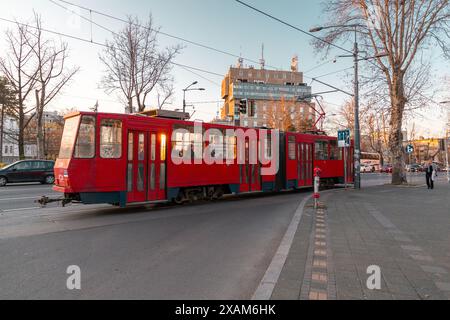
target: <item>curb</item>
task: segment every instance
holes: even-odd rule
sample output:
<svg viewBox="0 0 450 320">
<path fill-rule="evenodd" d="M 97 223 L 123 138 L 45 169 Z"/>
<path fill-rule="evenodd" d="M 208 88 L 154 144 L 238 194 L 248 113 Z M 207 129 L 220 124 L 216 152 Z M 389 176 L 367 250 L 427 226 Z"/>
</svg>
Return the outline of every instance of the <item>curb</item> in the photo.
<svg viewBox="0 0 450 320">
<path fill-rule="evenodd" d="M 272 260 L 265 274 L 253 295 L 251 300 L 270 300 L 278 280 L 287 258 L 300 222 L 302 217 L 305 205 L 313 196 L 306 196 L 297 209 L 279 247 Z"/>
<path fill-rule="evenodd" d="M 302 217 L 306 204 L 312 199 L 312 195 L 311 195 L 304 198 L 298 207 L 290 223 L 281 243 L 276 252 L 264 276 L 260 282 L 251 299 L 252 300 L 270 300 L 288 256 L 296 233 Z M 341 191 L 344 189 L 334 189 L 328 190 L 321 191 L 321 194 Z"/>
</svg>

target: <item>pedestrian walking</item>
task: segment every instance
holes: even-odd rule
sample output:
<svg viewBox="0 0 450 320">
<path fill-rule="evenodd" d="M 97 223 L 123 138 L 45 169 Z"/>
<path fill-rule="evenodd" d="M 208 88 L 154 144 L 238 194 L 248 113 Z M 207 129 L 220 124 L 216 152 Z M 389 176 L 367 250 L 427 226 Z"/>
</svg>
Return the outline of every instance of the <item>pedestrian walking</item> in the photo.
<svg viewBox="0 0 450 320">
<path fill-rule="evenodd" d="M 435 170 L 433 165 L 431 161 L 428 161 L 426 165 L 425 171 L 426 173 L 426 181 L 428 189 L 434 189 L 434 179 Z"/>
</svg>

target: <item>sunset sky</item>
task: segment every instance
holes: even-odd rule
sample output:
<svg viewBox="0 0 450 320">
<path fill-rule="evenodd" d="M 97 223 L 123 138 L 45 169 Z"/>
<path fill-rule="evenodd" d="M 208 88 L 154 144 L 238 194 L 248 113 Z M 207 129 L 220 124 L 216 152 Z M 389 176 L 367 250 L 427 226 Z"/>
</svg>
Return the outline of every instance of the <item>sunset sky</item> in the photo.
<svg viewBox="0 0 450 320">
<path fill-rule="evenodd" d="M 174 66 L 172 73 L 175 79 L 175 95 L 171 109 L 180 108 L 182 104 L 182 89 L 196 80 L 206 91 L 189 93 L 188 102 L 195 102 L 196 112 L 193 119 L 212 120 L 221 105 L 220 88 L 222 77 L 214 74 L 225 75 L 230 65 L 235 65 L 237 54 L 258 61 L 261 55 L 261 44 L 265 45 L 265 57 L 267 65 L 288 70 L 293 55 L 298 54 L 300 69 L 309 77 L 315 77 L 352 67 L 352 59 L 339 59 L 335 64 L 330 60 L 343 52 L 335 51 L 325 60 L 312 49 L 311 38 L 246 8 L 232 0 L 185 0 L 181 1 L 155 0 L 105 1 L 71 0 L 75 3 L 114 16 L 126 19 L 127 15 L 138 15 L 143 21 L 150 13 L 163 32 L 224 51 L 231 54 L 223 54 L 163 35 L 159 37 L 161 47 L 179 44 L 186 46 L 176 59 L 177 63 L 209 71 L 216 74 L 205 73 Z M 53 104 L 49 108 L 57 110 L 72 108 L 87 109 L 99 101 L 100 111 L 111 112 L 123 112 L 124 108 L 115 95 L 107 95 L 98 87 L 104 71 L 98 57 L 103 47 L 82 41 L 61 37 L 70 46 L 70 64 L 81 67 L 81 71 Z M 83 20 L 48 0 L 32 0 L 10 1 L 0 0 L 0 18 L 28 22 L 32 20 L 33 10 L 42 15 L 44 28 L 88 40 L 92 39 L 100 43 L 112 38 L 112 34 Z M 247 0 L 248 3 L 306 30 L 326 22 L 321 13 L 320 1 L 292 0 L 268 1 Z M 427 136 L 442 136 L 447 113 L 431 101 L 416 117 L 414 122 L 418 133 Z M 449 62 L 444 61 L 439 50 L 431 48 L 427 53 L 433 61 L 433 73 L 436 84 L 442 84 L 445 76 L 450 76 Z M 348 70 L 319 79 L 351 92 L 352 85 L 349 79 L 353 71 Z M 330 114 L 334 113 L 347 97 L 343 94 L 337 93 L 324 96 Z M 91 18 L 97 23 L 115 31 L 119 30 L 124 26 L 121 22 L 94 14 Z M 5 54 L 4 31 L 14 25 L 0 20 L 0 56 Z M 70 8 L 89 19 L 89 12 L 55 0 L 58 4 Z M 434 97 L 435 102 L 450 100 L 443 92 Z M 320 92 L 329 89 L 313 82 L 313 92 Z M 60 38 L 60 36 L 48 33 L 47 38 Z M 345 43 L 345 47 L 351 50 L 353 43 Z M 151 105 L 157 106 L 154 98 Z M 310 78 L 305 78 L 310 84 Z M 410 128 L 413 122 L 407 124 Z"/>
</svg>

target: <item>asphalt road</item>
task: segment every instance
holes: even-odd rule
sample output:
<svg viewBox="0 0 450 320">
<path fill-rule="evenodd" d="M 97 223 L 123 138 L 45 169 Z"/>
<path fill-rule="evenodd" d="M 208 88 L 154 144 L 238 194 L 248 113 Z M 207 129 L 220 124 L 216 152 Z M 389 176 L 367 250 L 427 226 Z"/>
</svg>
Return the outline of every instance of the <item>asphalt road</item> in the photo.
<svg viewBox="0 0 450 320">
<path fill-rule="evenodd" d="M 149 207 L 118 209 L 102 206 L 87 207 L 53 208 L 21 212 L 13 211 L 0 213 L 0 299 L 182 299 L 249 299 L 263 276 L 289 224 L 294 212 L 306 193 L 302 192 L 268 196 L 243 197 L 212 203 L 153 209 Z M 81 269 L 82 290 L 70 292 L 66 287 L 66 268 L 71 265 L 78 265 Z"/>
<path fill-rule="evenodd" d="M 40 207 L 35 201 L 42 196 L 57 197 L 61 196 L 61 194 L 54 192 L 51 186 L 31 183 L 29 184 L 11 184 L 0 189 L 0 212 L 18 212 L 39 209 Z M 387 174 L 371 173 L 364 173 L 362 176 L 362 187 L 366 187 L 380 185 L 390 183 L 391 175 Z M 413 183 L 425 183 L 424 173 L 413 173 L 408 175 Z M 58 207 L 57 203 L 47 205 L 50 208 Z M 441 175 L 445 175 L 445 173 L 441 173 Z"/>
<path fill-rule="evenodd" d="M 39 208 L 39 205 L 34 201 L 45 195 L 54 197 L 61 196 L 52 190 L 52 186 L 32 183 L 27 184 L 10 184 L 5 187 L 0 187 L 0 212 L 14 210 L 22 211 L 23 209 L 28 210 Z M 56 204 L 52 204 L 51 207 L 57 206 Z"/>
<path fill-rule="evenodd" d="M 114 208 L 107 205 L 86 206 L 78 205 L 62 208 L 54 205 L 41 210 L 33 201 L 43 195 L 56 196 L 48 186 L 26 184 L 8 186 L 0 189 L 0 299 L 249 299 L 258 285 L 283 237 L 297 207 L 310 190 L 273 195 L 257 195 L 232 198 L 213 203 L 202 203 L 185 206 L 151 206 L 122 209 Z M 76 265 L 81 269 L 81 290 L 71 291 L 66 288 L 67 266 Z M 389 175 L 365 174 L 363 178 L 363 186 L 389 183 Z"/>
</svg>

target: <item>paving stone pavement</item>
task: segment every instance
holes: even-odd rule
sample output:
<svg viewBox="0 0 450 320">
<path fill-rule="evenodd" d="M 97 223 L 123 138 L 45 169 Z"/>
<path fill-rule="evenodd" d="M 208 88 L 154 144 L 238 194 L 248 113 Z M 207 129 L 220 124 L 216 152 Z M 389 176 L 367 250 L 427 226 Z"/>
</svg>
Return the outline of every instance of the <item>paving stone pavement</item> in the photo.
<svg viewBox="0 0 450 320">
<path fill-rule="evenodd" d="M 316 210 L 312 207 L 312 202 L 306 207 L 290 252 L 272 296 L 274 300 L 282 299 L 293 300 L 430 300 L 450 300 L 450 185 L 441 181 L 433 191 L 424 187 L 381 186 L 368 188 L 359 191 L 351 190 L 337 190 L 324 194 L 321 200 L 324 208 Z M 378 291 L 368 289 L 367 282 L 370 276 L 367 269 L 371 266 L 378 266 L 381 272 L 381 287 Z"/>
</svg>

